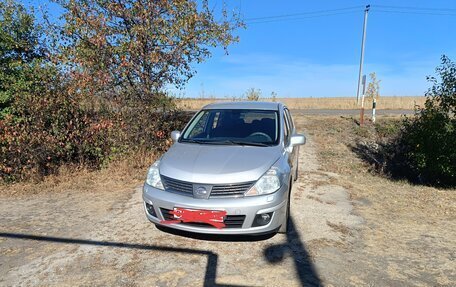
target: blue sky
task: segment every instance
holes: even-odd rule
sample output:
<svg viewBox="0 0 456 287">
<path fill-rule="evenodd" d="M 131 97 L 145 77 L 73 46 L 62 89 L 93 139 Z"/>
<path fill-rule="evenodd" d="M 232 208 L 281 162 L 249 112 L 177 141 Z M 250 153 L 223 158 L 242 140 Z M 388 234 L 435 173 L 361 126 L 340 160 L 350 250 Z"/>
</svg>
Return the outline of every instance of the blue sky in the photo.
<svg viewBox="0 0 456 287">
<path fill-rule="evenodd" d="M 252 24 L 240 32 L 240 42 L 230 47 L 228 57 L 220 50 L 215 51 L 212 58 L 196 67 L 198 73 L 189 83 L 183 95 L 197 97 L 202 95 L 220 97 L 239 96 L 251 87 L 261 89 L 264 96 L 269 96 L 273 90 L 280 97 L 308 97 L 355 96 L 356 92 L 359 64 L 363 16 L 363 7 L 353 13 L 286 21 Z M 435 67 L 440 63 L 440 55 L 445 54 L 456 61 L 456 38 L 454 32 L 456 25 L 456 15 L 440 15 L 389 13 L 377 11 L 375 4 L 382 5 L 434 8 L 452 8 L 451 13 L 456 14 L 456 0 L 435 1 L 329 1 L 325 0 L 315 1 L 231 1 L 240 7 L 245 19 L 267 16 L 334 9 L 372 4 L 368 18 L 364 73 L 376 72 L 381 82 L 381 95 L 423 95 L 429 86 L 425 76 L 434 74 Z M 434 14 L 443 13 L 442 11 L 429 11 Z M 421 10 L 409 10 L 419 12 L 425 12 Z"/>
<path fill-rule="evenodd" d="M 368 19 L 364 73 L 376 72 L 381 82 L 381 94 L 387 96 L 402 96 L 423 95 L 429 86 L 425 76 L 434 74 L 435 67 L 440 63 L 440 56 L 444 53 L 456 62 L 456 38 L 454 32 L 456 25 L 456 1 L 452 0 L 385 0 L 381 1 L 335 0 L 306 1 L 302 0 L 275 1 L 271 0 L 233 0 L 228 2 L 230 9 L 239 9 L 247 23 L 252 22 L 251 18 L 337 9 L 357 6 L 357 9 L 340 11 L 349 13 L 326 16 L 316 14 L 311 18 L 290 19 L 274 22 L 247 24 L 247 28 L 239 31 L 240 42 L 229 47 L 229 55 L 225 55 L 222 48 L 213 50 L 213 56 L 203 63 L 194 66 L 197 73 L 182 91 L 175 91 L 176 95 L 190 97 L 227 97 L 240 96 L 249 88 L 261 89 L 263 97 L 270 96 L 271 92 L 276 92 L 279 97 L 323 97 L 356 96 L 363 18 L 363 5 L 372 4 Z M 382 7 L 376 5 L 439 9 L 444 8 L 454 9 L 445 11 L 437 10 L 399 9 L 420 14 L 382 12 L 398 9 Z M 51 13 L 57 14 L 56 8 L 50 5 Z M 219 7 L 222 1 L 210 1 L 216 3 Z M 454 15 L 432 15 L 430 14 L 450 14 Z M 36 5 L 41 1 L 31 1 Z"/>
</svg>

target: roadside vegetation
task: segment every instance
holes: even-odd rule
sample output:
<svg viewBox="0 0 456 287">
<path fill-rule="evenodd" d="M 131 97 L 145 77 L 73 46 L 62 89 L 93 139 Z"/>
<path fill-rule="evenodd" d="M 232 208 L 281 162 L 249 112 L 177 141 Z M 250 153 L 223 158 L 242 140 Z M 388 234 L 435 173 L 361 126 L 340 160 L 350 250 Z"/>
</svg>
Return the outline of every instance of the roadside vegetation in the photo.
<svg viewBox="0 0 456 287">
<path fill-rule="evenodd" d="M 259 101 L 261 97 L 261 93 L 262 94 L 260 89 L 250 88 L 246 91 L 245 95 L 245 99 L 248 101 Z"/>
<path fill-rule="evenodd" d="M 232 33 L 242 25 L 236 14 L 221 11 L 219 19 L 215 19 L 213 12 L 206 1 L 144 1 L 122 0 L 114 2 L 72 0 L 56 1 L 64 10 L 64 16 L 58 21 L 53 21 L 45 15 L 43 19 L 35 19 L 36 12 L 13 0 L 0 0 L 0 175 L 3 182 L 14 182 L 31 179 L 41 180 L 45 176 L 57 174 L 63 166 L 88 169 L 98 169 L 106 166 L 115 159 L 147 153 L 152 154 L 162 152 L 170 145 L 169 132 L 181 128 L 189 116 L 177 108 L 172 97 L 166 92 L 169 87 L 182 87 L 194 73 L 192 63 L 201 62 L 210 56 L 209 47 L 221 46 L 225 49 L 239 39 Z"/>
<path fill-rule="evenodd" d="M 357 123 L 357 119 L 349 117 L 325 116 L 295 116 L 298 128 L 304 129 L 309 135 L 309 144 L 315 148 L 319 164 L 319 174 L 324 180 L 326 173 L 332 175 L 331 182 L 334 186 L 341 186 L 349 191 L 350 200 L 354 205 L 354 214 L 362 217 L 364 221 L 359 231 L 361 241 L 357 243 L 348 240 L 344 243 L 349 252 L 344 258 L 349 258 L 360 265 L 354 269 L 349 269 L 345 274 L 363 269 L 369 270 L 358 274 L 368 274 L 363 281 L 367 284 L 376 285 L 371 274 L 383 274 L 377 278 L 383 283 L 389 278 L 419 285 L 420 278 L 426 278 L 426 285 L 451 285 L 454 280 L 451 275 L 455 265 L 451 255 L 454 244 L 455 232 L 454 223 L 456 193 L 456 188 L 439 188 L 411 182 L 405 178 L 394 179 L 383 173 L 353 149 L 359 145 L 368 146 L 369 150 L 377 150 L 380 141 L 396 137 L 400 131 L 403 119 L 399 116 L 387 116 L 379 115 L 375 124 L 367 122 L 361 128 Z M 325 183 L 316 181 L 312 189 L 318 194 L 318 186 Z M 421 272 L 426 272 L 426 277 L 420 276 Z M 335 187 L 330 193 L 337 194 Z M 360 280 L 354 285 L 362 285 Z M 427 266 L 425 271 L 421 266 Z"/>
<path fill-rule="evenodd" d="M 46 176 L 59 174 L 62 168 L 94 170 L 109 166 L 115 160 L 132 161 L 140 156 L 151 158 L 167 149 L 171 143 L 169 133 L 175 129 L 181 129 L 191 114 L 181 109 L 196 109 L 217 99 L 175 99 L 166 92 L 169 87 L 182 88 L 195 72 L 191 64 L 202 62 L 211 55 L 209 47 L 227 47 L 238 40 L 235 31 L 243 25 L 237 14 L 221 10 L 217 19 L 206 1 L 186 1 L 182 2 L 121 0 L 114 3 L 91 0 L 56 1 L 64 10 L 63 18 L 54 22 L 45 15 L 42 19 L 35 19 L 36 12 L 13 0 L 0 0 L 0 175 L 3 182 L 9 183 L 32 179 L 41 180 Z M 435 78 L 429 78 L 434 86 L 421 98 L 379 97 L 379 82 L 373 73 L 368 93 L 379 100 L 378 108 L 417 108 L 414 116 L 386 123 L 378 123 L 355 129 L 360 139 L 350 148 L 369 165 L 371 171 L 393 179 L 405 179 L 414 183 L 445 187 L 456 187 L 456 133 L 455 129 L 456 89 L 456 66 L 449 58 L 443 56 Z M 251 88 L 240 98 L 254 101 L 261 100 L 282 101 L 292 109 L 309 108 L 330 108 L 334 109 L 357 108 L 354 100 L 345 98 L 319 99 L 280 99 L 275 92 L 268 98 L 263 98 L 260 89 Z"/>
<path fill-rule="evenodd" d="M 423 107 L 418 107 L 414 116 L 404 118 L 400 121 L 374 125 L 375 139 L 359 141 L 353 149 L 358 155 L 371 165 L 373 170 L 394 179 L 405 179 L 413 183 L 444 187 L 456 187 L 456 64 L 447 57 L 443 56 L 441 65 L 436 69 L 437 77 L 428 77 L 433 85 L 426 94 L 426 101 Z"/>
</svg>

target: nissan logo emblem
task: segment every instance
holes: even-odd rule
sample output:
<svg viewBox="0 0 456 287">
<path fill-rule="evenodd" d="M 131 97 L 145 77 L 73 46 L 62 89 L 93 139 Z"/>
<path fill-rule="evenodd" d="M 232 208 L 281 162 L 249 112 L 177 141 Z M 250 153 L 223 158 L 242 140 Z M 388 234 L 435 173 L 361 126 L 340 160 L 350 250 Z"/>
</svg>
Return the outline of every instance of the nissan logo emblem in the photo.
<svg viewBox="0 0 456 287">
<path fill-rule="evenodd" d="M 201 186 L 202 187 L 198 187 L 196 190 L 196 194 L 202 196 L 202 195 L 206 195 L 207 194 L 207 190 L 206 188 Z"/>
</svg>

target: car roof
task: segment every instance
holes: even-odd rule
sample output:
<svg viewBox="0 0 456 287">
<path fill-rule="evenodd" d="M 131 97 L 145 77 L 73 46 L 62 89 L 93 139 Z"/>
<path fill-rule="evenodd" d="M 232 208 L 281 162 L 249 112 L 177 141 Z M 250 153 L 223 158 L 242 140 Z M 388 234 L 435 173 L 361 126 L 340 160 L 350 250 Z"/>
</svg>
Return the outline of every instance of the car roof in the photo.
<svg viewBox="0 0 456 287">
<path fill-rule="evenodd" d="M 245 109 L 266 110 L 279 110 L 279 107 L 284 105 L 283 104 L 276 102 L 267 102 L 247 101 L 237 101 L 233 102 L 221 102 L 209 104 L 203 107 L 203 109 Z"/>
</svg>

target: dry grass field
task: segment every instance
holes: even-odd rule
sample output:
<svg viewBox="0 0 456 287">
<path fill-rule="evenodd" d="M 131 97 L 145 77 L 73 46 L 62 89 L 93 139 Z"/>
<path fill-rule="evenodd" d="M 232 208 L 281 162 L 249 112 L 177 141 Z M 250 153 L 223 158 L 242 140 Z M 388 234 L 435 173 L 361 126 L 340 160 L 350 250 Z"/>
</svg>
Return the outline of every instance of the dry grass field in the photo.
<svg viewBox="0 0 456 287">
<path fill-rule="evenodd" d="M 355 98 L 343 97 L 334 97 L 332 98 L 278 98 L 275 100 L 286 104 L 291 109 L 355 109 L 359 108 Z M 413 110 L 416 105 L 423 106 L 425 100 L 425 96 L 415 97 L 380 97 L 377 101 L 377 109 Z M 215 102 L 233 101 L 233 99 L 227 98 L 180 98 L 178 101 L 178 106 L 183 109 L 190 110 L 197 110 L 208 104 Z M 365 103 L 365 107 L 369 109 L 372 105 L 372 100 L 366 99 Z M 260 98 L 264 101 L 273 101 L 269 98 Z"/>
</svg>

